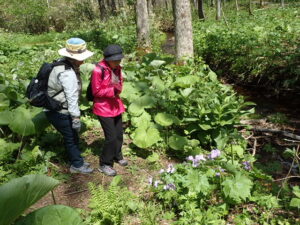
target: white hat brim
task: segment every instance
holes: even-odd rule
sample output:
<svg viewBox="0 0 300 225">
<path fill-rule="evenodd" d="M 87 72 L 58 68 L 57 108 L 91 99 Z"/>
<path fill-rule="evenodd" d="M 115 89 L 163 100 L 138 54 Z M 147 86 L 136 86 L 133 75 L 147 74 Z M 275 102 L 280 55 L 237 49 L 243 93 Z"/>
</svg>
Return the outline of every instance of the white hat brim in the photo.
<svg viewBox="0 0 300 225">
<path fill-rule="evenodd" d="M 86 50 L 82 53 L 79 53 L 73 54 L 67 51 L 66 48 L 61 48 L 63 49 L 58 50 L 59 55 L 74 59 L 79 61 L 83 61 L 92 56 L 94 53 L 88 50 Z"/>
</svg>

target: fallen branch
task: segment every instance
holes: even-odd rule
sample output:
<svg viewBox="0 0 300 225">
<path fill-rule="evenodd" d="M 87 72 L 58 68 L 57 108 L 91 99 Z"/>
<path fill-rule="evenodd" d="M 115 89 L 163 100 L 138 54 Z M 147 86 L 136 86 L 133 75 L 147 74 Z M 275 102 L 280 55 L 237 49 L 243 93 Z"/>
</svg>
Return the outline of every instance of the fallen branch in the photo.
<svg viewBox="0 0 300 225">
<path fill-rule="evenodd" d="M 255 132 L 259 132 L 274 133 L 280 134 L 287 137 L 297 140 L 299 140 L 300 142 L 300 136 L 289 132 L 276 129 L 272 129 L 260 128 L 252 128 L 251 130 Z"/>
</svg>

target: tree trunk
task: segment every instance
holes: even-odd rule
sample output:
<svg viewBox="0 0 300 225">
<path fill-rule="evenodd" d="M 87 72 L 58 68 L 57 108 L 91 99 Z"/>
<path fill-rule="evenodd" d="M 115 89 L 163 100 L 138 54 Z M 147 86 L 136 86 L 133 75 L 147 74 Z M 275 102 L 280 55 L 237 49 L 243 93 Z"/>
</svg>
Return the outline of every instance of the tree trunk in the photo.
<svg viewBox="0 0 300 225">
<path fill-rule="evenodd" d="M 211 0 L 210 3 L 211 3 L 210 6 L 213 7 L 214 7 L 215 0 Z"/>
<path fill-rule="evenodd" d="M 285 4 L 284 5 L 284 0 L 281 0 L 281 7 L 283 8 Z"/>
<path fill-rule="evenodd" d="M 253 15 L 252 8 L 251 0 L 249 0 L 248 7 L 249 15 Z"/>
<path fill-rule="evenodd" d="M 175 0 L 175 33 L 175 34 L 176 56 L 177 62 L 183 62 L 183 57 L 192 57 L 194 56 L 193 49 L 193 41 L 192 20 L 190 2 L 190 0 Z"/>
<path fill-rule="evenodd" d="M 221 10 L 222 5 L 221 4 L 221 0 L 216 0 L 216 20 L 221 20 L 222 15 Z"/>
<path fill-rule="evenodd" d="M 147 4 L 148 14 L 151 19 L 153 16 L 153 5 L 152 0 L 147 0 Z"/>
<path fill-rule="evenodd" d="M 116 0 L 109 0 L 109 4 L 108 2 L 111 14 L 112 15 L 116 15 L 117 13 Z"/>
<path fill-rule="evenodd" d="M 105 2 L 105 0 L 98 0 L 100 14 L 100 18 L 103 22 L 104 21 L 107 19 L 107 15 L 106 11 L 107 13 Z"/>
<path fill-rule="evenodd" d="M 204 20 L 205 18 L 204 10 L 203 3 L 204 5 L 203 0 L 198 0 L 198 13 L 199 19 L 200 19 Z"/>
<path fill-rule="evenodd" d="M 147 0 L 137 0 L 136 5 L 136 15 L 137 31 L 138 47 L 142 49 L 146 49 L 150 47 L 150 33 L 149 22 L 147 6 Z"/>
<path fill-rule="evenodd" d="M 238 0 L 235 0 L 236 11 L 240 11 L 239 10 Z"/>
<path fill-rule="evenodd" d="M 262 0 L 260 0 L 260 7 L 261 9 L 264 5 L 264 1 Z"/>
</svg>

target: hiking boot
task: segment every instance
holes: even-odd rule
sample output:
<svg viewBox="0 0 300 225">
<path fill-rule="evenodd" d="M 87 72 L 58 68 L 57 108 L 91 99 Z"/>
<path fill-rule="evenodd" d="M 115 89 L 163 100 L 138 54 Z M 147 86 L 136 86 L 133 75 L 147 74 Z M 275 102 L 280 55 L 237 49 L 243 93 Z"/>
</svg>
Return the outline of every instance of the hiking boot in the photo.
<svg viewBox="0 0 300 225">
<path fill-rule="evenodd" d="M 84 166 L 78 167 L 74 167 L 76 166 L 71 165 L 70 170 L 71 173 L 77 173 L 88 174 L 93 172 L 93 169 L 88 167 L 89 166 L 82 165 Z"/>
<path fill-rule="evenodd" d="M 125 167 L 126 166 L 128 165 L 128 161 L 126 159 L 122 159 L 116 162 L 118 163 L 118 164 Z"/>
<path fill-rule="evenodd" d="M 108 176 L 115 176 L 117 173 L 116 172 L 111 166 L 107 165 L 102 165 L 104 166 L 100 166 L 100 168 L 98 170 Z"/>
</svg>

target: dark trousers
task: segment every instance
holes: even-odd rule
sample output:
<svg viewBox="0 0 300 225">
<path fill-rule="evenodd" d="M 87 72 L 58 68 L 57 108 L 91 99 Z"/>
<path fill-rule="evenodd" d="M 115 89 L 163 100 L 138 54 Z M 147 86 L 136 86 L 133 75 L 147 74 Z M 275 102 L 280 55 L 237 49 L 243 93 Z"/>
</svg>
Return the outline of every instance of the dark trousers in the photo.
<svg viewBox="0 0 300 225">
<path fill-rule="evenodd" d="M 46 115 L 49 121 L 63 136 L 65 148 L 66 148 L 71 165 L 75 167 L 81 167 L 83 164 L 83 158 L 81 157 L 81 153 L 79 147 L 79 138 L 77 132 L 73 129 L 72 128 L 72 120 L 70 115 L 66 115 L 55 111 L 48 111 L 47 110 Z"/>
<path fill-rule="evenodd" d="M 98 116 L 101 125 L 104 132 L 105 138 L 105 140 L 101 155 L 100 156 L 100 166 L 107 165 L 113 166 L 114 161 L 118 161 L 124 158 L 123 157 L 121 150 L 123 142 L 123 134 L 122 119 L 122 115 L 118 115 L 120 116 L 112 117 L 106 117 Z"/>
</svg>

